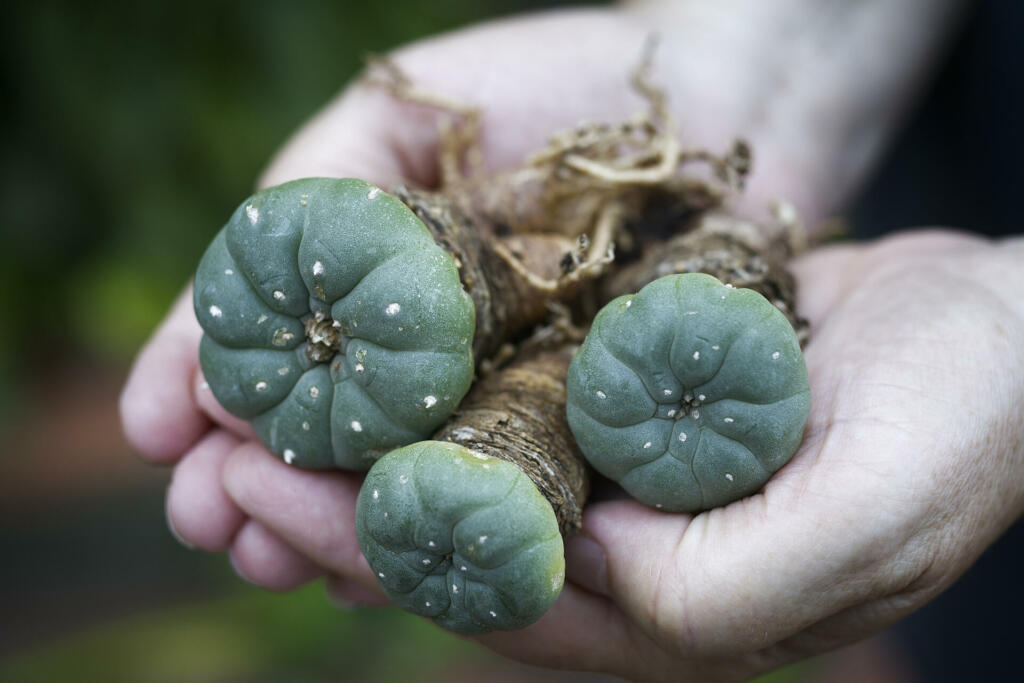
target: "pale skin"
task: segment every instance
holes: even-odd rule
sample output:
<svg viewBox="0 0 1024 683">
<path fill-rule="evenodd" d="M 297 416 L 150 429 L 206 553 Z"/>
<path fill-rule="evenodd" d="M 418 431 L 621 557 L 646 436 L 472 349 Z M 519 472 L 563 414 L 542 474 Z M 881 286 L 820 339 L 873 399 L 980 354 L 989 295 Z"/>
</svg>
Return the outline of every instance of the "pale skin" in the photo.
<svg viewBox="0 0 1024 683">
<path fill-rule="evenodd" d="M 958 231 L 908 231 L 876 243 L 818 248 L 793 263 L 800 285 L 799 308 L 811 321 L 812 339 L 805 350 L 814 402 L 802 448 L 759 494 L 698 516 L 665 514 L 624 499 L 597 503 L 586 510 L 583 533 L 567 543 L 568 582 L 558 602 L 540 621 L 523 631 L 482 636 L 481 643 L 516 659 L 545 666 L 603 671 L 642 681 L 740 679 L 869 636 L 913 611 L 947 587 L 1024 511 L 1024 345 L 1024 237 L 993 243 Z M 659 25 L 663 38 L 654 71 L 675 105 L 684 145 L 723 150 L 737 133 L 750 138 L 756 154 L 755 172 L 740 210 L 754 214 L 778 196 L 792 200 L 810 226 L 838 207 L 866 172 L 952 20 L 952 3 L 929 3 L 932 26 L 899 29 L 922 3 L 849 3 L 860 9 L 800 13 L 797 1 L 774 3 L 774 16 L 764 16 L 763 3 L 719 13 L 700 3 L 681 3 L 656 22 L 658 7 L 557 14 L 497 23 L 405 48 L 395 57 L 419 84 L 484 107 L 484 152 L 489 168 L 513 166 L 552 132 L 585 119 L 618 120 L 643 106 L 622 85 L 651 24 Z M 298 471 L 268 454 L 246 424 L 224 413 L 204 384 L 197 363 L 198 328 L 187 291 L 139 355 L 120 401 L 126 435 L 148 461 L 175 467 L 167 498 L 168 520 L 177 536 L 192 547 L 228 553 L 239 574 L 256 585 L 283 592 L 325 575 L 330 593 L 340 604 L 387 604 L 356 544 L 353 523 L 359 474 Z M 265 171 L 261 186 L 313 175 L 362 177 L 387 187 L 403 182 L 429 186 L 436 181 L 436 115 L 357 84 L 351 87 L 296 135 Z M 857 41 L 872 42 L 880 26 L 892 32 L 902 74 L 865 63 Z M 801 37 L 802 20 L 824 30 L 843 25 L 843 41 Z M 776 100 L 764 82 L 779 84 L 787 73 L 786 96 Z M 783 46 L 778 56 L 761 41 Z"/>
</svg>

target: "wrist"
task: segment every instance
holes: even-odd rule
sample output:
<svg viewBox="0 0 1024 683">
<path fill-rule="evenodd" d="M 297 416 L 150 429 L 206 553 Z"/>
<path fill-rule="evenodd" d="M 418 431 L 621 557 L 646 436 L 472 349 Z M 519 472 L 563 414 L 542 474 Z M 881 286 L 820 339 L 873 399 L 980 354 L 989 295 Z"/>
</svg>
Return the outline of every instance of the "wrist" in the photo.
<svg viewBox="0 0 1024 683">
<path fill-rule="evenodd" d="M 780 198 L 792 202 L 811 229 L 844 203 L 880 157 L 902 117 L 926 81 L 965 4 L 962 0 L 915 0 L 897 3 L 880 0 L 856 3 L 822 3 L 811 0 L 785 0 L 768 4 L 754 0 L 718 3 L 635 0 L 624 4 L 625 12 L 664 37 L 665 63 L 676 65 L 676 69 L 698 69 L 699 91 L 671 99 L 680 116 L 684 140 L 693 134 L 698 108 L 714 119 L 721 137 L 743 136 L 753 144 L 754 165 L 742 211 L 763 217 L 765 204 Z"/>
</svg>

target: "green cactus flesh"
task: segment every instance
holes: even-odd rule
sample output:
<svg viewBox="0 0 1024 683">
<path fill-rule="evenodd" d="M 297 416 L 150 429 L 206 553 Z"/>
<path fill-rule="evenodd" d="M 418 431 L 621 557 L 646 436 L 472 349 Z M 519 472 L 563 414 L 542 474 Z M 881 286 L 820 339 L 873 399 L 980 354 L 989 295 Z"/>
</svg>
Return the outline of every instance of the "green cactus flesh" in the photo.
<svg viewBox="0 0 1024 683">
<path fill-rule="evenodd" d="M 541 617 L 561 591 L 564 575 L 563 543 L 552 508 L 528 477 L 512 463 L 478 453 L 453 443 L 426 441 L 395 450 L 376 462 L 366 478 L 357 500 L 356 527 L 358 542 L 385 593 L 402 609 L 430 618 L 444 628 L 464 635 L 522 628 Z"/>
<path fill-rule="evenodd" d="M 571 430 L 588 461 L 604 475 L 620 483 L 636 500 L 670 511 L 697 511 L 724 505 L 758 490 L 770 476 L 788 461 L 800 443 L 810 407 L 810 392 L 804 359 L 794 331 L 782 313 L 755 291 L 733 288 L 704 273 L 665 276 L 644 287 L 637 295 L 617 297 L 600 311 L 584 344 L 571 363 L 567 383 L 567 415 Z"/>
<path fill-rule="evenodd" d="M 194 295 L 195 313 L 205 333 L 200 345 L 200 362 L 211 391 L 226 410 L 249 421 L 268 448 L 289 463 L 306 468 L 367 469 L 382 452 L 427 437 L 448 417 L 471 385 L 474 306 L 461 287 L 456 266 L 411 211 L 398 200 L 361 180 L 313 178 L 290 182 L 257 193 L 240 206 L 207 250 L 196 272 Z"/>
</svg>

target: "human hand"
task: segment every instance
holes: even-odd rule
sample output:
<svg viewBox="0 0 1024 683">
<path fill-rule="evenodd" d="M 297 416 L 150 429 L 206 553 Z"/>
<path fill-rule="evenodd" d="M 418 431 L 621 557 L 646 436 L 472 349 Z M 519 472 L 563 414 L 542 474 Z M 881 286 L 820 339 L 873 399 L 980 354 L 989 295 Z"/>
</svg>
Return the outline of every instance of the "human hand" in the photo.
<svg viewBox="0 0 1024 683">
<path fill-rule="evenodd" d="M 965 542 L 947 525 L 937 532 L 953 561 L 918 580 L 925 587 L 911 595 L 897 589 L 888 613 L 866 587 L 887 582 L 882 561 L 857 563 L 871 549 L 880 558 L 908 528 L 931 520 L 926 515 L 909 522 L 924 502 L 890 508 L 868 497 L 886 489 L 866 490 L 839 532 L 848 551 L 825 553 L 829 525 L 844 522 L 799 506 L 823 496 L 810 486 L 823 482 L 839 507 L 861 467 L 847 448 L 871 425 L 850 416 L 853 397 L 844 393 L 823 417 L 815 411 L 804 449 L 762 494 L 696 518 L 664 515 L 627 502 L 593 505 L 586 522 L 587 534 L 608 553 L 604 573 L 583 540 L 570 543 L 570 584 L 550 614 L 525 632 L 487 636 L 483 642 L 512 656 L 547 665 L 615 671 L 631 677 L 695 674 L 739 675 L 768 668 L 870 632 L 920 604 L 962 570 L 1020 510 L 1020 492 L 993 519 L 970 518 L 983 532 Z M 351 602 L 380 603 L 374 580 L 356 546 L 351 522 L 359 477 L 342 473 L 311 473 L 284 466 L 253 441 L 247 426 L 222 412 L 202 385 L 195 362 L 199 333 L 186 296 L 141 355 L 122 399 L 126 430 L 139 449 L 153 461 L 177 464 L 168 499 L 169 519 L 185 541 L 209 550 L 229 549 L 237 569 L 256 584 L 277 589 L 292 588 L 326 571 L 333 594 Z M 549 16 L 487 27 L 406 50 L 397 59 L 418 84 L 484 107 L 485 156 L 492 167 L 508 166 L 542 144 L 546 134 L 590 117 L 616 120 L 636 107 L 622 98 L 624 78 L 648 29 L 608 12 Z M 357 85 L 318 117 L 286 148 L 263 178 L 263 185 L 309 175 L 355 175 L 389 187 L 402 181 L 429 186 L 436 180 L 434 114 Z M 666 40 L 654 72 L 671 85 L 672 102 L 704 102 L 681 117 L 685 142 L 723 149 L 736 132 L 749 136 L 762 159 L 748 188 L 752 206 L 774 196 L 793 196 L 811 223 L 853 184 L 829 179 L 827 192 L 816 194 L 806 161 L 794 165 L 770 124 L 750 122 L 738 100 L 740 71 L 724 63 L 686 76 L 686 45 Z M 806 309 L 817 329 L 807 352 L 817 404 L 832 397 L 822 386 L 843 366 L 849 373 L 867 363 L 868 348 L 842 366 L 827 354 L 858 350 L 834 330 L 852 327 L 855 343 L 867 328 L 836 313 L 861 314 L 849 301 L 864 301 L 863 283 L 840 285 L 834 273 L 866 260 L 850 250 L 812 255 L 801 266 Z M 910 436 L 880 421 L 874 440 L 894 439 L 886 448 L 912 447 Z M 766 530 L 779 518 L 801 530 L 800 536 L 771 537 Z M 1000 463 L 1006 481 L 1020 481 L 1019 462 L 1011 467 L 1004 443 Z M 913 311 L 892 310 L 893 292 L 879 294 L 896 323 Z M 566 51 L 561 38 L 569 31 L 586 37 Z M 883 528 L 862 513 L 889 509 Z M 887 474 L 876 453 L 869 462 L 878 480 Z M 972 473 L 948 470 L 962 490 Z M 666 533 L 682 541 L 677 552 L 658 539 Z M 722 102 L 707 102 L 708 78 Z M 846 615 L 823 621 L 829 611 L 847 610 Z M 877 408 L 879 394 L 859 401 Z M 820 461 L 834 463 L 838 474 L 821 468 Z M 862 378 L 839 378 L 865 388 Z M 815 538 L 814 549 L 798 543 Z"/>
<path fill-rule="evenodd" d="M 483 111 L 483 153 L 490 168 L 505 168 L 519 163 L 526 154 L 543 146 L 549 134 L 587 119 L 621 120 L 643 104 L 628 93 L 627 80 L 650 30 L 651 23 L 619 10 L 559 13 L 495 23 L 406 48 L 393 58 L 423 88 L 480 106 Z M 206 388 L 196 360 L 200 329 L 192 314 L 190 290 L 185 292 L 138 358 L 122 395 L 121 407 L 126 435 L 147 460 L 176 467 L 166 506 L 171 527 L 184 542 L 209 551 L 229 550 L 238 571 L 260 585 L 286 590 L 317 575 L 320 570 L 258 522 L 249 518 L 224 492 L 219 475 L 231 450 L 255 437 L 249 425 L 225 413 Z M 747 195 L 760 207 L 771 197 L 803 195 L 806 184 L 797 181 L 793 171 L 807 154 L 800 146 L 786 145 L 757 112 L 762 91 L 750 87 L 754 69 L 742 59 L 712 59 L 715 43 L 762 27 L 739 24 L 734 14 L 721 13 L 680 23 L 678 34 L 664 38 L 653 68 L 659 82 L 668 84 L 670 101 L 686 107 L 685 136 L 687 143 L 725 151 L 738 131 L 758 146 L 775 149 L 752 176 Z M 428 187 L 438 183 L 436 112 L 396 100 L 382 91 L 357 83 L 319 114 L 282 151 L 260 181 L 261 187 L 307 176 L 356 176 L 389 188 L 402 183 Z M 801 206 L 805 216 L 821 213 L 826 199 Z M 704 92 L 709 81 L 717 84 L 711 94 Z M 844 184 L 830 181 L 830 192 Z M 762 43 L 750 39 L 750 50 Z"/>
<path fill-rule="evenodd" d="M 608 671 L 634 679 L 705 680 L 742 678 L 866 637 L 920 607 L 948 585 L 1024 511 L 1024 449 L 1019 410 L 1024 396 L 1024 306 L 1012 294 L 1024 290 L 1024 238 L 996 245 L 954 232 L 909 233 L 867 246 L 824 248 L 795 264 L 803 294 L 799 306 L 810 318 L 813 332 L 806 353 L 814 403 L 803 444 L 791 462 L 774 476 L 761 493 L 697 516 L 665 514 L 631 501 L 598 502 L 586 509 L 583 533 L 567 542 L 567 584 L 555 605 L 539 622 L 519 632 L 487 634 L 480 642 L 509 656 L 545 666 Z M 340 575 L 354 577 L 372 590 L 372 576 L 359 560 L 350 529 L 356 486 L 346 475 L 320 475 L 291 469 L 251 446 L 238 450 L 225 465 L 225 485 L 238 503 L 297 550 Z M 336 593 L 350 596 L 346 582 L 334 583 Z"/>
</svg>

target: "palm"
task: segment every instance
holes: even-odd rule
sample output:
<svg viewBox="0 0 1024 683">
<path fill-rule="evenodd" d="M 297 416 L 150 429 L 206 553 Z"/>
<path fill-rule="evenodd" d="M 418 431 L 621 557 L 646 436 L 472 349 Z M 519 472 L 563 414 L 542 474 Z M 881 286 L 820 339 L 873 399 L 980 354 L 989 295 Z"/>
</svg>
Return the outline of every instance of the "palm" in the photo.
<svg viewBox="0 0 1024 683">
<path fill-rule="evenodd" d="M 799 262 L 804 309 L 812 319 L 812 339 L 806 350 L 814 403 L 801 450 L 760 494 L 696 517 L 664 515 L 631 502 L 600 503 L 589 509 L 584 529 L 608 550 L 607 578 L 585 560 L 570 566 L 570 575 L 611 602 L 572 588 L 574 609 L 555 614 L 534 633 L 495 637 L 493 644 L 512 653 L 537 652 L 539 644 L 572 625 L 590 624 L 593 642 L 611 642 L 615 635 L 646 647 L 647 676 L 679 669 L 682 658 L 701 674 L 744 675 L 863 637 L 912 611 L 950 582 L 1013 517 L 979 518 L 980 501 L 1012 473 L 1013 450 L 998 439 L 1008 406 L 986 400 L 976 388 L 1020 394 L 1019 379 L 1024 359 L 1010 344 L 1009 323 L 1002 334 L 986 325 L 964 325 L 968 320 L 998 320 L 1006 305 L 985 286 L 952 275 L 991 248 L 978 241 L 947 232 L 902 237 L 870 248 L 829 248 Z M 950 549 L 945 539 L 971 528 L 970 540 Z M 994 358 L 1004 359 L 1006 367 L 993 366 Z M 975 462 L 965 468 L 965 451 Z"/>
</svg>

